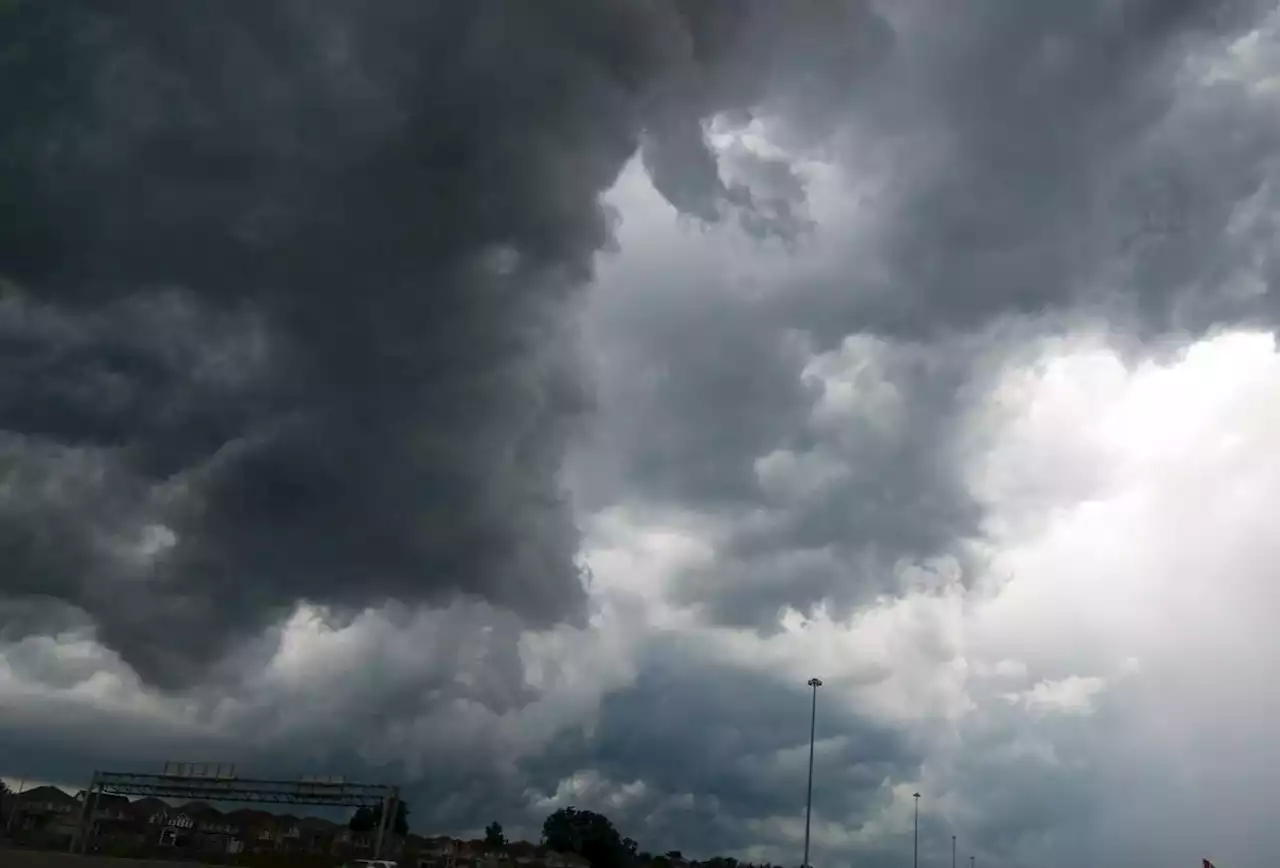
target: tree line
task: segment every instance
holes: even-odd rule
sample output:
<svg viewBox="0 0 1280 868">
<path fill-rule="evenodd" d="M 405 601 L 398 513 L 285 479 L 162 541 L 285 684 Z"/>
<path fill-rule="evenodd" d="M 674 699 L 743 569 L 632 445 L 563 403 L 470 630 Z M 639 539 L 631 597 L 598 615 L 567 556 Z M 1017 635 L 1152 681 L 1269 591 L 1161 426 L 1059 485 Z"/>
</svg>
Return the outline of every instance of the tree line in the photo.
<svg viewBox="0 0 1280 868">
<path fill-rule="evenodd" d="M 591 863 L 594 868 L 631 868 L 645 864 L 651 868 L 666 868 L 684 861 L 682 853 L 678 849 L 656 854 L 639 850 L 636 840 L 621 835 L 608 818 L 604 815 L 570 806 L 556 810 L 546 818 L 542 826 L 541 843 L 550 850 L 579 855 Z M 718 857 L 698 863 L 705 868 L 776 868 L 768 864 L 757 866 L 731 858 Z M 507 843 L 500 824 L 495 822 L 486 828 L 485 842 L 488 849 L 499 849 Z"/>
<path fill-rule="evenodd" d="M 642 865 L 652 868 L 668 868 L 685 860 L 678 849 L 656 854 L 640 850 L 636 840 L 621 835 L 610 820 L 602 814 L 570 806 L 556 810 L 547 817 L 542 826 L 540 843 L 550 850 L 578 855 L 590 862 L 594 868 L 635 868 Z M 360 808 L 351 818 L 350 827 L 353 831 L 370 832 L 380 826 L 381 808 Z M 505 849 L 510 844 L 501 824 L 495 820 L 485 828 L 483 841 L 486 851 L 495 852 Z M 701 868 L 776 868 L 768 863 L 760 865 L 740 862 L 734 858 L 717 857 L 700 862 Z M 391 828 L 402 837 L 408 835 L 408 807 L 400 800 Z"/>
</svg>

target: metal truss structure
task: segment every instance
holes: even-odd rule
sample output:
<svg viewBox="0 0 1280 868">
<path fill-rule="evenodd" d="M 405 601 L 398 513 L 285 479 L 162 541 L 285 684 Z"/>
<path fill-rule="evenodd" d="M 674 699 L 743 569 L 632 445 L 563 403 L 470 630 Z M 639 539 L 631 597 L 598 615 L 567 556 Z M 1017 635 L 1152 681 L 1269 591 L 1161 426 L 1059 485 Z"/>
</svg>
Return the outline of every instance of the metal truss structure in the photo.
<svg viewBox="0 0 1280 868">
<path fill-rule="evenodd" d="M 202 778 L 126 772 L 98 772 L 94 777 L 97 793 L 193 801 L 263 803 L 267 804 L 372 808 L 382 805 L 395 790 L 392 786 L 343 782 L 325 782 L 306 780 L 288 781 L 239 778 Z"/>
<path fill-rule="evenodd" d="M 77 833 L 72 842 L 72 851 L 84 852 L 87 846 L 88 833 L 98 795 L 104 794 L 188 801 L 254 803 L 258 804 L 381 809 L 374 858 L 381 852 L 382 842 L 396 815 L 399 799 L 398 788 L 387 785 L 350 782 L 336 777 L 307 777 L 297 780 L 270 780 L 238 777 L 233 766 L 209 764 L 167 763 L 162 774 L 126 772 L 96 771 L 86 792 Z"/>
</svg>

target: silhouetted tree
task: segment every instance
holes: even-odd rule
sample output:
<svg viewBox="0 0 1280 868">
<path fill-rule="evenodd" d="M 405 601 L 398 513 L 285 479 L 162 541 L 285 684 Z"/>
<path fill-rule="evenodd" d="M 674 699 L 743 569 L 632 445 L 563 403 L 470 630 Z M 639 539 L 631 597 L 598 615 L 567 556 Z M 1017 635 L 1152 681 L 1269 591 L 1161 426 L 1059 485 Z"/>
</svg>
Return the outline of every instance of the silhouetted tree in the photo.
<svg viewBox="0 0 1280 868">
<path fill-rule="evenodd" d="M 508 842 L 500 823 L 494 821 L 485 828 L 485 834 L 484 841 L 485 847 L 488 852 L 493 852 L 501 850 L 506 847 Z"/>
<path fill-rule="evenodd" d="M 381 821 L 383 807 L 380 805 L 373 808 L 361 807 L 354 813 L 349 822 L 349 828 L 355 832 L 368 833 L 376 831 Z M 409 834 L 408 818 L 408 808 L 406 803 L 401 800 L 396 803 L 396 813 L 391 826 L 391 831 L 404 838 Z"/>
<path fill-rule="evenodd" d="M 631 853 L 608 817 L 592 812 L 568 807 L 557 810 L 547 817 L 543 824 L 542 843 L 552 850 L 574 853 L 590 861 L 595 868 L 622 868 L 630 863 Z"/>
<path fill-rule="evenodd" d="M 376 828 L 376 824 L 373 818 L 373 810 L 364 806 L 356 810 L 350 819 L 349 823 L 349 827 L 352 832 L 363 833 L 372 831 Z"/>
</svg>

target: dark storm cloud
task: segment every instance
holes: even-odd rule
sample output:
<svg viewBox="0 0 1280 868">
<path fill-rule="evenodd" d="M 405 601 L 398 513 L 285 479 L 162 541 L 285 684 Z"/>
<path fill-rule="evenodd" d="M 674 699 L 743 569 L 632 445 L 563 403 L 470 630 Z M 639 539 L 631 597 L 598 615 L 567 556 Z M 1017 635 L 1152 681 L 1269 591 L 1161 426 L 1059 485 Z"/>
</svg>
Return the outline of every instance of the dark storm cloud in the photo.
<svg viewBox="0 0 1280 868">
<path fill-rule="evenodd" d="M 76 780 L 104 760 L 146 768 L 163 759 L 233 759 L 261 774 L 331 771 L 406 784 L 419 832 L 464 831 L 494 819 L 535 832 L 544 812 L 527 801 L 580 771 L 605 781 L 576 802 L 603 810 L 647 848 L 711 853 L 779 837 L 767 820 L 802 816 L 808 696 L 803 686 L 758 678 L 729 665 L 700 666 L 697 646 L 653 653 L 636 685 L 606 700 L 600 721 L 545 752 L 514 741 L 511 723 L 568 727 L 553 711 L 494 722 L 489 712 L 526 708 L 518 621 L 550 622 L 581 610 L 574 534 L 556 484 L 564 441 L 586 407 L 566 317 L 611 224 L 596 198 L 638 146 L 658 188 L 687 213 L 803 244 L 804 189 L 790 166 L 740 153 L 710 160 L 697 118 L 758 105 L 802 148 L 840 127 L 890 168 L 870 238 L 847 238 L 848 257 L 825 279 L 782 279 L 780 288 L 656 280 L 637 288 L 643 314 L 619 322 L 606 386 L 629 411 L 616 419 L 625 494 L 716 513 L 737 522 L 718 569 L 682 589 L 719 619 L 766 624 L 782 604 L 857 603 L 883 588 L 894 560 L 952 553 L 981 517 L 957 475 L 953 423 L 981 370 L 982 348 L 933 338 L 1021 311 L 1074 307 L 1106 276 L 1105 308 L 1130 306 L 1159 326 L 1178 315 L 1219 320 L 1223 302 L 1203 289 L 1245 250 L 1271 256 L 1260 227 L 1223 244 L 1223 219 L 1259 176 L 1276 117 L 1229 83 L 1174 111 L 1172 69 L 1182 50 L 1239 28 L 1255 6 L 1166 2 L 1003 3 L 884 5 L 904 18 L 894 39 L 861 3 L 353 3 L 244 5 L 20 4 L 21 51 L 3 51 L 0 100 L 0 276 L 12 281 L 0 318 L 0 559 L 4 641 L 96 623 L 101 637 L 149 680 L 169 686 L 208 678 L 211 660 L 265 657 L 262 641 L 241 646 L 299 598 L 359 608 L 395 597 L 412 604 L 472 593 L 519 614 L 509 619 L 445 617 L 422 634 L 390 617 L 384 636 L 276 683 L 247 677 L 166 699 L 172 722 L 118 709 L 134 692 L 84 680 L 92 666 L 32 644 L 3 654 L 22 678 L 78 687 L 116 710 L 13 691 L 0 709 L 0 752 L 34 774 Z M 823 695 L 817 814 L 847 829 L 884 808 L 890 784 L 922 774 L 918 746 L 828 705 Z M 1013 769 L 1007 790 L 980 755 L 1005 733 L 974 739 L 958 799 L 974 806 L 973 837 L 996 854 L 1083 815 L 1075 777 L 1066 809 L 1054 810 L 1055 774 Z M 810 426 L 816 394 L 800 377 L 807 360 L 861 331 L 927 340 L 886 347 L 882 375 L 901 395 L 897 428 L 856 416 L 835 430 Z M 777 448 L 819 457 L 845 475 L 792 500 L 760 486 L 755 462 Z M 857 864 L 905 864 L 911 841 L 890 831 Z M 926 853 L 937 853 L 943 830 L 925 814 Z M 612 808 L 618 788 L 637 781 L 644 795 Z M 1209 8 L 1234 10 L 1240 21 L 1203 18 Z"/>
<path fill-rule="evenodd" d="M 774 177 L 757 202 L 750 187 L 722 182 L 699 125 L 705 115 L 818 85 L 826 93 L 865 63 L 870 17 L 863 4 L 796 3 L 783 15 L 773 3 L 332 3 L 242 6 L 17 2 L 6 6 L 0 161 L 6 184 L 0 212 L 0 276 L 5 277 L 0 418 L 12 478 L 4 490 L 5 595 L 44 596 L 88 612 L 103 638 L 152 682 L 189 684 L 238 637 L 255 632 L 302 598 L 340 607 L 477 594 L 541 624 L 580 614 L 584 596 L 573 561 L 578 539 L 557 481 L 564 441 L 588 405 L 580 380 L 567 304 L 611 230 L 598 198 L 642 140 L 657 185 L 682 209 L 712 221 L 733 213 L 762 234 L 795 235 L 797 192 Z"/>
<path fill-rule="evenodd" d="M 604 812 L 640 841 L 642 847 L 659 853 L 672 848 L 703 856 L 742 848 L 750 835 L 744 829 L 750 821 L 802 815 L 805 801 L 811 694 L 803 682 L 788 685 L 761 673 L 727 663 L 707 663 L 696 643 L 673 638 L 670 645 L 655 645 L 645 657 L 641 675 L 633 685 L 607 697 L 591 734 L 575 734 L 527 768 L 549 794 L 566 768 L 598 775 L 608 785 L 597 785 L 578 798 L 577 806 Z M 814 802 L 821 816 L 849 825 L 883 807 L 887 783 L 914 779 L 922 759 L 906 738 L 843 710 L 833 697 L 821 697 L 816 733 L 822 772 L 814 780 Z M 609 807 L 620 787 L 641 782 L 644 790 L 618 807 Z"/>
<path fill-rule="evenodd" d="M 824 269 L 775 274 L 777 285 L 760 292 L 745 278 L 735 288 L 679 263 L 646 263 L 643 278 L 626 278 L 599 324 L 615 408 L 625 488 L 641 497 L 713 513 L 733 525 L 718 562 L 687 577 L 684 595 L 726 622 L 770 625 L 785 604 L 804 610 L 826 600 L 839 612 L 896 585 L 895 564 L 948 558 L 970 569 L 984 514 L 962 474 L 964 415 L 1005 347 L 1098 315 L 1141 337 L 1259 318 L 1272 322 L 1277 261 L 1271 220 L 1241 218 L 1275 209 L 1276 184 L 1264 185 L 1280 142 L 1280 115 L 1243 83 L 1204 84 L 1205 58 L 1224 59 L 1228 42 L 1258 22 L 1269 3 L 1097 2 L 885 7 L 896 28 L 892 53 L 827 106 L 826 127 L 844 127 L 851 190 L 869 203 L 856 231 L 825 225 L 837 253 Z M 885 365 L 859 375 L 868 388 L 888 382 L 901 404 L 890 425 L 870 411 L 849 417 L 838 430 L 816 431 L 808 412 L 817 397 L 800 380 L 807 353 L 796 351 L 798 333 L 811 353 L 831 352 L 851 334 L 885 339 Z M 783 499 L 759 485 L 757 462 L 777 449 L 824 461 L 826 479 L 803 496 Z M 637 283 L 670 282 L 680 288 L 641 303 Z"/>
<path fill-rule="evenodd" d="M 1222 53 L 1223 40 L 1246 32 L 1273 4 L 1151 0 L 1049 4 L 986 3 L 946 9 L 912 23 L 900 57 L 901 73 L 862 129 L 903 149 L 892 171 L 878 264 L 885 275 L 859 293 L 844 295 L 846 315 L 881 333 L 920 335 L 957 327 L 979 327 L 994 317 L 1059 310 L 1087 302 L 1107 302 L 1116 314 L 1135 313 L 1142 329 L 1201 328 L 1242 315 L 1219 291 L 1228 267 L 1239 253 L 1227 230 L 1233 208 L 1261 187 L 1268 157 L 1280 143 L 1280 121 L 1238 83 L 1207 87 L 1190 80 L 1186 62 L 1207 48 Z M 1212 296 L 1217 313 L 1185 323 L 1179 309 L 1187 294 Z"/>
</svg>

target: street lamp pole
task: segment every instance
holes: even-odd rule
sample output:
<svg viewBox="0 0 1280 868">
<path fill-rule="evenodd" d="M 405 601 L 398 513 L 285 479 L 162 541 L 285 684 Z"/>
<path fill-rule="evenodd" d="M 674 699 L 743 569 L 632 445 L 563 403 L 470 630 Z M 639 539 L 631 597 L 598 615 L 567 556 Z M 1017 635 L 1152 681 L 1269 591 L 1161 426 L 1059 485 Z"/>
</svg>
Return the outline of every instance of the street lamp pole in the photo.
<svg viewBox="0 0 1280 868">
<path fill-rule="evenodd" d="M 918 843 L 919 821 L 919 802 L 921 794 L 917 792 L 913 794 L 915 806 L 915 812 L 913 842 L 913 868 L 918 868 Z"/>
<path fill-rule="evenodd" d="M 804 848 L 804 856 L 802 868 L 809 868 L 810 836 L 814 755 L 814 747 L 816 728 L 816 700 L 817 688 L 822 686 L 822 681 L 816 677 L 810 679 L 807 683 L 812 689 L 811 724 L 807 795 Z"/>
<path fill-rule="evenodd" d="M 953 834 L 951 837 L 952 845 L 952 868 L 956 868 L 956 835 Z"/>
<path fill-rule="evenodd" d="M 970 868 L 975 868 L 975 856 L 972 855 L 969 857 L 970 861 Z"/>
</svg>

